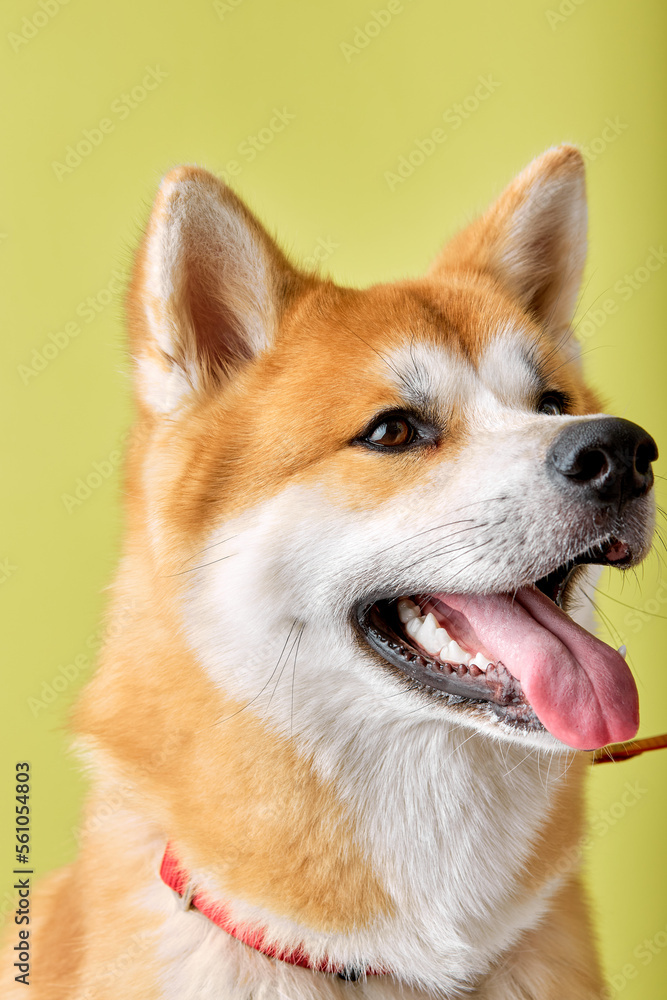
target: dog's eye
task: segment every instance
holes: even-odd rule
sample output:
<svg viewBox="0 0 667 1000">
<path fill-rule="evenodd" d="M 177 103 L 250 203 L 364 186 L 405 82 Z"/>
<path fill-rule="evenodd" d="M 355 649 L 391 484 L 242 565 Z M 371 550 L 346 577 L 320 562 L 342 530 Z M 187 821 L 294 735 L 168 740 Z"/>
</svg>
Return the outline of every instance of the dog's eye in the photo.
<svg viewBox="0 0 667 1000">
<path fill-rule="evenodd" d="M 414 439 L 417 433 L 415 428 L 404 417 L 391 417 L 381 421 L 366 435 L 366 439 L 369 443 L 385 447 L 408 446 Z"/>
<path fill-rule="evenodd" d="M 378 415 L 370 421 L 364 430 L 349 443 L 353 445 L 362 445 L 371 449 L 383 452 L 394 451 L 398 452 L 427 445 L 436 445 L 441 434 L 435 424 L 415 414 L 401 410 L 394 410 Z"/>
<path fill-rule="evenodd" d="M 551 393 L 543 396 L 540 401 L 538 407 L 538 413 L 548 415 L 563 415 L 565 408 L 565 398 L 559 393 Z"/>
</svg>

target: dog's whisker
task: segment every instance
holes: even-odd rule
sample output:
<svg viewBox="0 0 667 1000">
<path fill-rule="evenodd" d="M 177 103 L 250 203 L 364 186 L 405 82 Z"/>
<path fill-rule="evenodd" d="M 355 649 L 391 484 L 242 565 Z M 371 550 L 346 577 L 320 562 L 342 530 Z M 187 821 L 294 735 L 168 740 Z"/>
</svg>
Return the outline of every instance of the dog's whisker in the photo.
<svg viewBox="0 0 667 1000">
<path fill-rule="evenodd" d="M 576 324 L 572 323 L 568 326 L 561 337 L 556 344 L 544 357 L 542 364 L 543 369 L 548 368 L 548 363 L 573 336 L 575 336 L 577 328 L 584 317 L 582 317 Z M 558 293 L 545 324 L 548 328 L 551 323 L 555 314 L 560 301 L 563 290 L 567 287 L 568 281 L 565 276 L 561 281 Z M 587 280 L 578 297 L 575 312 L 578 310 L 585 294 L 589 287 L 593 277 L 596 272 L 594 270 Z M 547 369 L 552 376 L 562 365 L 555 369 Z M 587 311 L 588 313 L 595 303 L 596 298 Z M 605 294 L 603 291 L 598 298 Z M 570 362 L 566 360 L 566 364 Z"/>
<path fill-rule="evenodd" d="M 291 702 L 290 725 L 290 738 L 293 734 L 294 704 L 295 688 L 295 681 L 297 662 L 301 639 L 306 626 L 303 622 L 300 628 L 294 657 L 293 666 L 291 688 Z"/>
<path fill-rule="evenodd" d="M 378 551 L 378 555 L 386 552 L 400 545 L 407 544 L 415 539 L 433 531 L 442 530 L 457 524 L 462 524 L 468 522 L 473 522 L 473 527 L 480 524 L 474 518 L 464 518 L 456 520 L 442 523 L 443 524 L 434 525 L 408 536 Z M 502 496 L 474 501 L 453 509 L 450 513 L 456 513 L 461 510 L 467 510 L 472 507 L 481 504 L 490 504 L 505 501 L 509 498 L 505 495 Z M 489 522 L 482 522 L 482 526 Z"/>
<path fill-rule="evenodd" d="M 466 543 L 452 546 L 437 547 L 421 554 L 414 560 L 405 564 L 404 568 L 408 570 L 427 561 L 443 558 L 449 558 L 456 555 L 460 556 L 469 552 L 478 550 L 488 544 L 488 540 L 484 539 L 471 544 Z"/>
<path fill-rule="evenodd" d="M 581 351 L 580 356 L 582 359 L 595 352 L 602 349 L 606 345 L 599 345 L 591 347 L 584 351 Z M 568 366 L 571 362 L 567 359 L 566 360 L 555 368 L 549 370 L 552 377 L 563 368 Z"/>
<path fill-rule="evenodd" d="M 581 586 L 580 591 L 584 597 L 588 600 L 595 612 L 600 618 L 604 624 L 613 640 L 619 647 L 624 643 L 622 637 L 616 628 L 611 619 L 599 606 L 591 596 Z"/>
<path fill-rule="evenodd" d="M 474 737 L 482 735 L 478 730 L 474 730 L 471 734 L 454 748 L 448 756 L 444 760 L 443 764 L 450 760 L 458 750 L 459 750 Z"/>
<path fill-rule="evenodd" d="M 508 771 L 503 774 L 502 777 L 506 778 L 518 767 L 524 763 L 528 758 L 533 756 L 534 750 L 530 749 L 526 755 L 516 764 Z"/>
<path fill-rule="evenodd" d="M 220 539 L 205 546 L 193 554 L 195 555 L 200 554 L 213 548 L 239 537 L 238 532 L 236 534 Z"/>
<path fill-rule="evenodd" d="M 475 559 L 464 563 L 448 582 L 448 589 L 453 589 L 461 575 L 469 571 L 479 560 Z M 454 552 L 459 555 L 464 555 L 470 552 L 478 552 L 484 549 L 488 546 L 488 539 L 483 539 L 467 547 L 461 547 Z M 428 559 L 447 556 L 451 554 L 450 550 L 446 548 L 439 551 L 429 554 Z M 415 565 L 425 560 L 421 559 L 409 566 Z"/>
<path fill-rule="evenodd" d="M 462 541 L 461 536 L 476 530 L 480 532 L 484 531 L 488 533 L 494 526 L 487 522 L 483 524 L 474 524 L 467 528 L 462 528 L 438 538 L 432 538 L 422 543 L 421 549 L 417 546 L 414 547 L 417 557 L 416 562 L 430 557 L 433 550 L 437 554 L 444 543 L 446 549 L 453 552 L 458 550 Z M 467 540 L 463 540 L 463 545 L 467 544 Z M 414 565 L 414 563 L 408 565 Z"/>
<path fill-rule="evenodd" d="M 476 551 L 489 545 L 489 538 L 484 537 L 471 544 L 464 543 L 453 546 L 446 545 L 438 547 L 441 544 L 438 542 L 434 543 L 436 547 L 424 552 L 420 553 L 416 559 L 409 563 L 405 564 L 404 569 L 410 569 L 428 560 L 447 557 L 464 554 Z M 461 569 L 457 575 L 469 568 L 471 564 L 466 564 Z M 496 525 L 494 525 L 485 530 L 489 531 Z"/>
<path fill-rule="evenodd" d="M 230 720 L 240 714 L 256 702 L 269 685 L 273 677 L 278 669 L 298 619 L 294 618 L 289 630 L 277 662 L 271 674 L 268 679 L 257 694 L 252 699 L 231 715 L 217 721 L 216 725 Z"/>
<path fill-rule="evenodd" d="M 651 612 L 643 608 L 632 605 L 622 601 L 606 591 L 602 591 L 598 589 L 597 593 L 614 602 L 628 609 L 636 611 L 653 618 L 657 618 L 663 620 L 667 620 L 667 615 L 663 615 L 656 612 Z M 638 586 L 642 585 L 637 580 Z M 590 596 L 586 594 L 587 597 Z"/>
<path fill-rule="evenodd" d="M 409 379 L 398 369 L 377 349 L 370 344 L 354 330 L 349 331 L 355 336 L 381 358 L 381 359 L 396 376 L 406 389 L 412 393 L 412 385 Z"/>
<path fill-rule="evenodd" d="M 474 518 L 467 518 L 439 525 L 430 527 L 391 544 L 377 551 L 376 555 L 381 555 L 401 545 L 407 544 L 422 536 L 437 530 L 441 530 L 459 524 L 470 522 L 469 528 L 462 528 L 451 534 L 455 535 L 463 531 L 472 530 L 478 525 Z"/>
<path fill-rule="evenodd" d="M 275 695 L 286 667 L 288 664 L 293 651 L 297 645 L 301 634 L 302 628 L 300 628 L 295 636 L 291 646 L 286 656 L 277 678 L 264 713 L 267 717 L 273 699 Z"/>
<path fill-rule="evenodd" d="M 231 553 L 214 560 L 186 569 L 173 574 L 169 574 L 170 577 L 175 577 L 188 574 L 216 564 L 226 560 L 238 554 L 239 553 Z"/>
</svg>

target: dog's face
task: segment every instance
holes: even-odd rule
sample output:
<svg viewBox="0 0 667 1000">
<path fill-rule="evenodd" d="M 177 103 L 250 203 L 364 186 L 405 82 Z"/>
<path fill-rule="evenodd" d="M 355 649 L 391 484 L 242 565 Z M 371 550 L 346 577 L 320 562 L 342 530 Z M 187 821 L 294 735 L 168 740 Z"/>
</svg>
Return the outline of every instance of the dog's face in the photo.
<svg viewBox="0 0 667 1000">
<path fill-rule="evenodd" d="M 585 256 L 586 216 L 582 161 L 576 151 L 566 146 L 544 155 L 516 180 L 490 212 L 448 246 L 425 278 L 356 292 L 295 272 L 237 198 L 212 177 L 194 168 L 176 171 L 164 182 L 138 266 L 130 303 L 139 376 L 139 400 L 147 422 L 145 494 L 156 563 L 177 579 L 189 643 L 214 681 L 241 703 L 250 703 L 282 733 L 315 743 L 325 717 L 439 719 L 531 745 L 588 749 L 634 736 L 638 716 L 636 686 L 621 656 L 581 629 L 566 612 L 593 595 L 586 583 L 586 564 L 635 565 L 649 550 L 653 520 L 651 463 L 656 445 L 641 427 L 600 414 L 600 405 L 582 379 L 570 327 Z"/>
</svg>

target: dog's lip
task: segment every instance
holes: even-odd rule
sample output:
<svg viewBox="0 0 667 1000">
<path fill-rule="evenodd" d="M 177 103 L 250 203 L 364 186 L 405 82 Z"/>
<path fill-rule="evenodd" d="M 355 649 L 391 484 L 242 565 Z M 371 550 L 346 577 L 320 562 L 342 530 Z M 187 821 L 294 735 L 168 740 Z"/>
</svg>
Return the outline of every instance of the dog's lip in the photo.
<svg viewBox="0 0 667 1000">
<path fill-rule="evenodd" d="M 544 726 L 526 696 L 515 667 L 509 672 L 498 659 L 483 673 L 469 671 L 462 663 L 461 668 L 444 663 L 413 644 L 398 620 L 395 602 L 405 594 L 374 596 L 360 603 L 355 610 L 356 623 L 368 645 L 385 661 L 415 683 L 451 704 L 474 713 L 490 710 L 506 721 L 522 728 L 545 730 Z M 532 588 L 541 590 L 547 599 L 546 605 L 557 605 L 562 616 L 562 603 L 575 570 L 579 565 L 597 563 L 620 566 L 633 565 L 633 555 L 629 545 L 615 537 L 608 536 L 546 574 L 533 584 Z M 431 598 L 426 594 L 414 597 L 415 603 L 423 605 Z M 572 743 L 569 737 L 564 742 L 581 747 L 582 743 Z M 629 725 L 629 716 L 622 724 Z M 531 688 L 536 685 L 531 677 Z M 572 628 L 578 628 L 570 619 Z"/>
<path fill-rule="evenodd" d="M 620 568 L 632 565 L 635 560 L 629 544 L 613 535 L 594 543 L 576 555 L 534 581 L 533 585 L 548 597 L 560 608 L 565 607 L 565 598 L 575 570 L 581 565 L 613 565 Z"/>
<path fill-rule="evenodd" d="M 460 710 L 479 712 L 484 705 L 498 717 L 513 725 L 532 730 L 545 730 L 526 699 L 519 682 L 500 664 L 492 664 L 486 671 L 475 676 L 468 670 L 449 667 L 409 641 L 401 628 L 396 615 L 396 599 L 365 602 L 357 607 L 356 614 L 357 625 L 369 646 L 388 664 L 411 681 Z"/>
<path fill-rule="evenodd" d="M 619 568 L 625 568 L 633 565 L 637 561 L 629 544 L 615 535 L 606 535 L 587 546 L 578 553 L 559 563 L 546 566 L 544 572 L 540 577 L 530 581 L 517 582 L 515 589 L 528 583 L 545 593 L 558 607 L 563 607 L 563 600 L 574 572 L 579 566 L 590 565 L 612 565 Z M 353 607 L 353 618 L 357 623 L 365 612 L 377 603 L 395 601 L 405 594 L 410 593 L 409 588 L 399 592 L 385 589 L 369 592 Z M 424 592 L 434 592 L 434 588 L 419 588 Z M 550 588 L 549 583 L 558 584 L 557 588 Z M 553 594 L 548 591 L 553 589 Z"/>
</svg>

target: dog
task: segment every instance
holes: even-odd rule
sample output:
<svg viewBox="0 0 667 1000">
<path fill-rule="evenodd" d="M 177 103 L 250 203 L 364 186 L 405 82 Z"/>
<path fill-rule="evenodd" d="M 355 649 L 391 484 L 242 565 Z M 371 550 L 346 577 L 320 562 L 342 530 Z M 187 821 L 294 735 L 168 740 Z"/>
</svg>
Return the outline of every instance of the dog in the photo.
<svg viewBox="0 0 667 1000">
<path fill-rule="evenodd" d="M 44 881 L 34 903 L 34 1000 L 231 1000 L 368 998 L 518 1000 L 593 1000 L 604 988 L 579 872 L 585 778 L 593 749 L 634 737 L 638 726 L 637 688 L 623 657 L 585 629 L 595 572 L 602 566 L 633 567 L 647 555 L 652 538 L 654 440 L 641 427 L 608 414 L 582 374 L 572 323 L 586 255 L 585 165 L 575 146 L 559 145 L 534 160 L 487 211 L 446 245 L 425 276 L 357 290 L 294 267 L 242 201 L 213 175 L 194 165 L 173 169 L 162 182 L 134 267 L 127 302 L 137 417 L 126 468 L 127 528 L 100 665 L 73 713 L 78 746 L 93 776 L 77 861 Z M 3 995 L 23 995 L 13 980 Z"/>
</svg>

